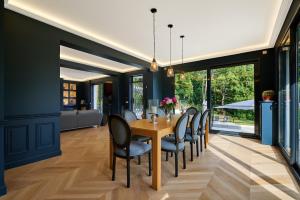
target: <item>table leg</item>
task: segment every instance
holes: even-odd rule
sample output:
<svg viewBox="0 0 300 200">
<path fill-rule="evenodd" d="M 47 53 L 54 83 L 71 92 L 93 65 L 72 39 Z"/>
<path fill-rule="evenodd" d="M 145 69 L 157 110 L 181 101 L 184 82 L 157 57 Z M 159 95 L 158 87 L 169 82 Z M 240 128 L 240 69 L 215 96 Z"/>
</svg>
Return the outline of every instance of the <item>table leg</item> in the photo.
<svg viewBox="0 0 300 200">
<path fill-rule="evenodd" d="M 206 128 L 205 133 L 205 137 L 206 135 L 205 139 L 206 137 L 205 143 L 208 144 L 209 130 L 209 120 L 207 120 L 205 130 Z"/>
<path fill-rule="evenodd" d="M 152 139 L 152 158 L 153 162 L 152 167 L 153 172 L 152 175 L 152 186 L 155 190 L 159 190 L 161 187 L 161 137 L 160 137 L 156 135 Z"/>
<path fill-rule="evenodd" d="M 109 136 L 109 165 L 110 169 L 112 169 L 113 157 L 113 142 L 110 134 Z"/>
</svg>

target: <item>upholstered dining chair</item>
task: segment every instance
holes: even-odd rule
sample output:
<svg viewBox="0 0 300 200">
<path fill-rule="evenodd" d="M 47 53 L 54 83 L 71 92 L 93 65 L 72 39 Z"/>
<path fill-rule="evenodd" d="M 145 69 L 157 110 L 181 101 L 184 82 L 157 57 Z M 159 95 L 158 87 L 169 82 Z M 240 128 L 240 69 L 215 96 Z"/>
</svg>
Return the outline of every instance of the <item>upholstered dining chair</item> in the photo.
<svg viewBox="0 0 300 200">
<path fill-rule="evenodd" d="M 199 132 L 198 133 L 200 137 L 200 151 L 202 152 L 203 138 L 204 136 L 204 143 L 205 149 L 207 148 L 206 144 L 205 140 L 206 142 L 206 125 L 208 116 L 210 112 L 210 110 L 208 109 L 204 111 L 201 117 L 200 122 Z"/>
<path fill-rule="evenodd" d="M 123 114 L 124 117 L 127 122 L 130 123 L 132 121 L 138 120 L 138 119 L 135 113 L 129 110 L 125 110 Z M 132 135 L 131 138 L 132 140 L 142 142 L 146 142 L 148 145 L 151 138 L 149 137 L 136 134 L 134 135 Z M 138 163 L 140 166 L 141 162 L 141 158 L 139 157 L 138 157 Z"/>
<path fill-rule="evenodd" d="M 127 186 L 129 189 L 130 185 L 130 160 L 138 156 L 144 155 L 144 154 L 148 153 L 149 158 L 149 176 L 151 176 L 151 145 L 138 141 L 132 141 L 131 138 L 131 131 L 129 126 L 125 119 L 118 115 L 111 115 L 108 122 L 109 124 L 109 131 L 112 137 L 113 145 L 113 167 L 112 178 L 113 182 L 115 180 L 116 166 L 116 157 L 123 158 L 121 159 L 126 159 L 127 163 Z"/>
<path fill-rule="evenodd" d="M 190 128 L 191 132 L 186 132 L 185 138 L 185 142 L 189 142 L 190 144 L 191 161 L 193 161 L 193 144 L 196 144 L 197 156 L 198 158 L 199 154 L 199 138 L 198 140 L 199 134 L 199 129 L 201 114 L 201 112 L 197 111 L 194 115 L 192 119 L 190 124 Z"/>
<path fill-rule="evenodd" d="M 125 110 L 123 114 L 124 117 L 127 122 L 130 123 L 132 121 L 138 120 L 138 119 L 134 112 L 133 112 L 129 110 Z M 148 137 L 139 135 L 133 135 L 132 138 L 132 140 L 140 141 L 141 142 L 145 142 L 149 143 L 149 140 L 152 138 Z"/>
<path fill-rule="evenodd" d="M 166 152 L 166 156 L 168 156 L 168 152 L 174 153 L 175 155 L 175 177 L 178 177 L 178 156 L 179 152 L 182 152 L 183 154 L 183 169 L 186 169 L 185 146 L 184 138 L 185 136 L 186 128 L 188 121 L 188 116 L 187 114 L 183 114 L 178 120 L 174 130 L 174 132 L 173 136 L 163 138 L 161 142 L 162 151 Z"/>
<path fill-rule="evenodd" d="M 196 109 L 198 108 L 193 107 L 189 107 L 186 111 L 185 113 L 188 114 L 189 117 L 188 122 L 190 122 L 190 118 L 196 114 L 198 110 Z M 186 132 L 187 134 L 191 134 L 191 127 L 190 129 L 191 125 L 192 124 L 188 124 L 187 127 Z"/>
</svg>

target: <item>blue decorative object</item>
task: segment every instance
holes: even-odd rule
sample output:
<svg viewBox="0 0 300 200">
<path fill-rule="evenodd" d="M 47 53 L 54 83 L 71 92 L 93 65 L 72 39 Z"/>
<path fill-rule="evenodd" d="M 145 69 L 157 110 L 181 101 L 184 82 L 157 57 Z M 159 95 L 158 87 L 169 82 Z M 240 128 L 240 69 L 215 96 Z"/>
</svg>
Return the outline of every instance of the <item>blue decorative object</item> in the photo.
<svg viewBox="0 0 300 200">
<path fill-rule="evenodd" d="M 274 145 L 273 126 L 273 114 L 274 102 L 272 101 L 263 101 L 261 102 L 260 103 L 260 130 L 261 140 L 262 144 L 270 145 Z"/>
</svg>

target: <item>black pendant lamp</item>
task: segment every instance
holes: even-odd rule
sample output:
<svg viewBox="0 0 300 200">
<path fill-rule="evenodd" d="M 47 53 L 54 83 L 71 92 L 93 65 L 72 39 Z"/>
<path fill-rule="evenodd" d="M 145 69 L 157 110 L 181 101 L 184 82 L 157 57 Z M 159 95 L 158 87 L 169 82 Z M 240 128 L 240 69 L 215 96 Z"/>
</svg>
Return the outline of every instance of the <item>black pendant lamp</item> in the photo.
<svg viewBox="0 0 300 200">
<path fill-rule="evenodd" d="M 172 55 L 172 50 L 171 52 L 172 46 L 172 38 L 171 31 L 173 27 L 173 26 L 174 25 L 170 24 L 169 23 L 168 28 L 170 28 L 170 65 L 167 69 L 167 77 L 174 77 L 174 70 L 171 64 L 173 63 L 171 63 Z"/>
<path fill-rule="evenodd" d="M 183 35 L 180 36 L 180 37 L 182 41 L 182 68 L 183 66 L 183 40 L 185 36 Z M 184 72 L 181 72 L 180 75 L 180 79 L 184 79 L 185 77 L 185 76 Z"/>
<path fill-rule="evenodd" d="M 155 72 L 159 71 L 158 70 L 158 65 L 155 58 L 156 45 L 155 28 L 155 14 L 157 11 L 157 9 L 156 8 L 152 8 L 151 11 L 151 12 L 153 15 L 153 31 L 154 47 L 154 54 L 152 62 L 151 61 L 150 71 Z"/>
</svg>

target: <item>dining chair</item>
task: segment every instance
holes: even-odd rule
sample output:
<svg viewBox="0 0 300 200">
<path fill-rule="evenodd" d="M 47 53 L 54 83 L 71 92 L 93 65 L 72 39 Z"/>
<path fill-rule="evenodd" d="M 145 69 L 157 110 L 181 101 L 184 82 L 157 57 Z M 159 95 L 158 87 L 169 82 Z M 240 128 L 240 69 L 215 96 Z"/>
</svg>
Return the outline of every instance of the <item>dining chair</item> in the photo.
<svg viewBox="0 0 300 200">
<path fill-rule="evenodd" d="M 182 152 L 183 154 L 183 169 L 186 169 L 186 165 L 185 146 L 184 138 L 185 136 L 186 128 L 188 121 L 188 116 L 187 114 L 183 114 L 178 120 L 175 127 L 173 137 L 166 137 L 162 139 L 161 143 L 162 151 L 166 152 L 166 156 L 168 156 L 168 152 L 174 153 L 175 155 L 175 177 L 178 177 L 178 156 L 179 152 Z"/>
<path fill-rule="evenodd" d="M 193 107 L 189 107 L 186 111 L 185 113 L 187 113 L 189 118 L 188 121 L 188 123 L 190 124 L 187 125 L 186 134 L 191 134 L 191 130 L 190 126 L 191 128 L 191 123 L 189 123 L 191 121 L 190 118 L 195 115 L 198 111 L 197 108 Z"/>
<path fill-rule="evenodd" d="M 210 112 L 210 111 L 208 108 L 202 115 L 200 121 L 200 125 L 198 135 L 199 133 L 200 139 L 200 150 L 202 153 L 203 138 L 204 136 L 204 143 L 205 149 L 207 148 L 206 144 L 205 140 L 206 142 L 206 128 L 207 118 Z"/>
<path fill-rule="evenodd" d="M 116 157 L 123 158 L 121 159 L 126 159 L 127 163 L 127 186 L 129 189 L 130 185 L 130 160 L 138 156 L 141 156 L 147 153 L 148 153 L 149 158 L 148 162 L 149 166 L 149 176 L 151 176 L 151 145 L 142 142 L 136 141 L 132 141 L 131 138 L 131 131 L 129 126 L 125 119 L 118 115 L 111 115 L 109 118 L 109 131 L 112 137 L 113 145 L 113 167 L 112 178 L 113 182 L 115 180 L 116 166 Z"/>
<path fill-rule="evenodd" d="M 197 111 L 194 115 L 192 119 L 190 124 L 190 128 L 191 132 L 186 132 L 185 138 L 185 142 L 189 142 L 190 144 L 191 161 L 193 161 L 193 144 L 196 144 L 197 156 L 198 158 L 199 154 L 199 138 L 198 140 L 199 134 L 199 127 L 200 123 L 201 113 L 200 111 Z"/>
<path fill-rule="evenodd" d="M 130 123 L 132 121 L 138 120 L 137 116 L 136 115 L 133 111 L 127 110 L 125 110 L 123 114 L 124 117 L 127 122 Z M 146 142 L 148 145 L 151 138 L 149 137 L 136 134 L 134 135 L 132 135 L 131 138 L 132 140 L 142 142 Z M 141 158 L 139 157 L 138 157 L 138 163 L 140 166 L 141 162 Z"/>
</svg>

